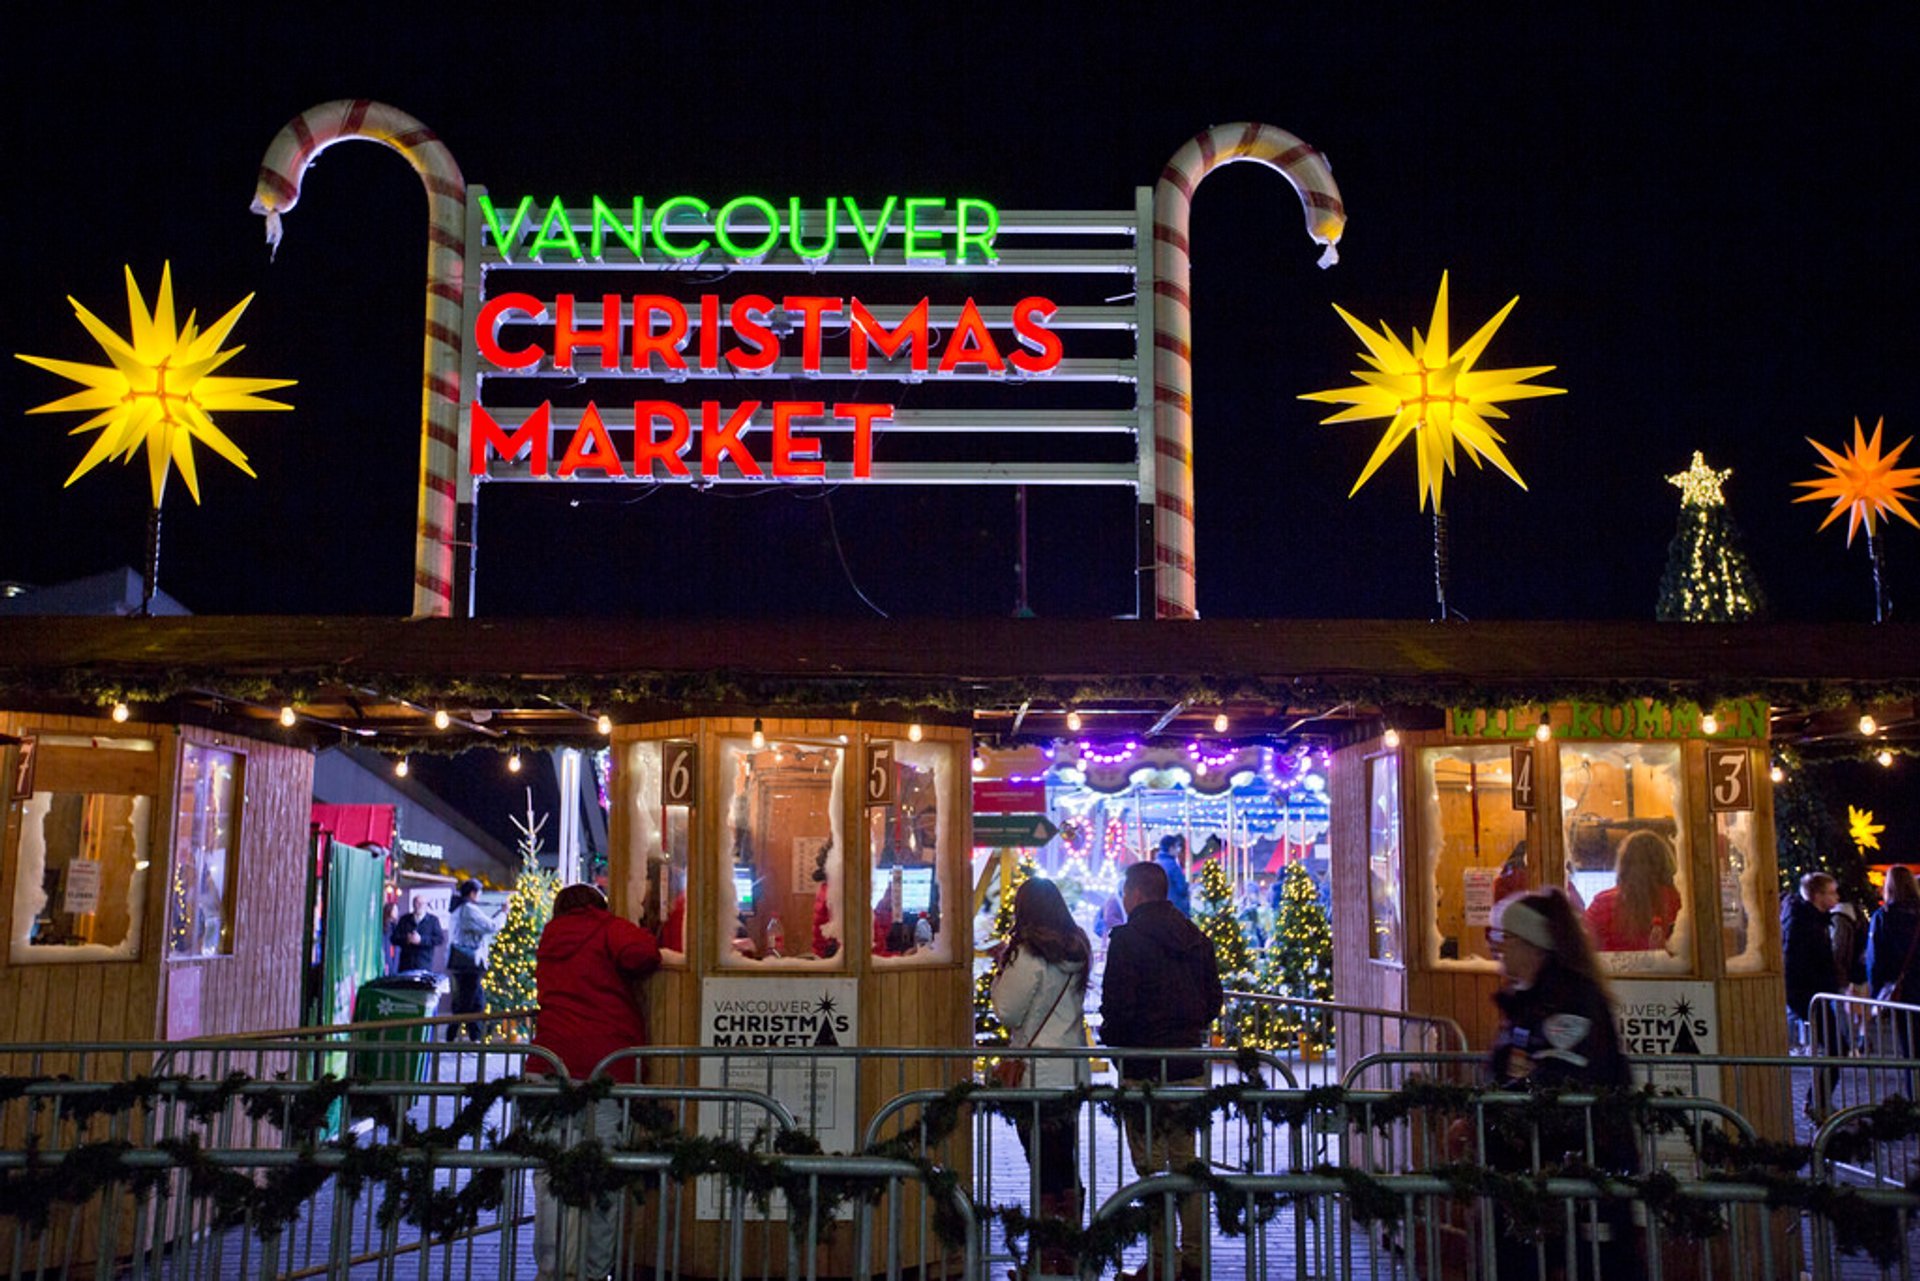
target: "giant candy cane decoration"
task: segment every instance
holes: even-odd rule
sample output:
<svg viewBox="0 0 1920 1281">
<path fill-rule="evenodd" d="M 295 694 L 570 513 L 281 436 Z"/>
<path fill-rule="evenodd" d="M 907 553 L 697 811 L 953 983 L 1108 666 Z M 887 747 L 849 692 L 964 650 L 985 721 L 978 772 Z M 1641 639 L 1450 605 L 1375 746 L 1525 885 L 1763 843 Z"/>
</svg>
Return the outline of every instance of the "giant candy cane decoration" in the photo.
<svg viewBox="0 0 1920 1281">
<path fill-rule="evenodd" d="M 420 481 L 414 580 L 413 617 L 448 616 L 452 614 L 462 308 L 465 244 L 465 182 L 450 152 L 431 130 L 397 108 L 363 99 L 326 102 L 295 117 L 272 141 L 261 164 L 252 210 L 266 217 L 266 241 L 276 248 L 281 238 L 281 216 L 297 204 L 302 177 L 319 153 L 338 141 L 359 138 L 382 143 L 401 153 L 424 180 L 430 207 Z"/>
<path fill-rule="evenodd" d="M 1347 221 L 1340 195 L 1326 161 L 1310 146 L 1286 131 L 1253 122 L 1215 126 L 1187 143 L 1170 160 L 1157 183 L 1154 198 L 1155 343 L 1156 615 L 1161 618 L 1196 618 L 1192 457 L 1191 334 L 1189 219 L 1193 190 L 1212 169 L 1238 161 L 1258 161 L 1278 171 L 1291 183 L 1303 204 L 1309 236 L 1327 246 L 1318 263 L 1324 268 L 1337 261 L 1336 245 Z"/>
</svg>

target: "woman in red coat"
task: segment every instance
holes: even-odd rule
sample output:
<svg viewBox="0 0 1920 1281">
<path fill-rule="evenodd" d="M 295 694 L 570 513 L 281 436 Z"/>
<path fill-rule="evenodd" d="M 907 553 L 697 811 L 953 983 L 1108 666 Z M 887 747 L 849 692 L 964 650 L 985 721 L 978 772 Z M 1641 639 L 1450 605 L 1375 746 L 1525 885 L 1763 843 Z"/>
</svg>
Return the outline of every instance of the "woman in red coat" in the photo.
<svg viewBox="0 0 1920 1281">
<path fill-rule="evenodd" d="M 562 888 L 536 951 L 535 975 L 540 1006 L 533 1043 L 558 1058 L 571 1079 L 585 1079 L 609 1053 L 648 1043 L 647 1027 L 633 985 L 659 966 L 659 948 L 652 932 L 613 915 L 602 892 L 587 883 Z M 549 1192 L 543 1171 L 536 1174 L 535 1257 L 541 1281 L 566 1275 L 605 1276 L 613 1263 L 615 1203 L 563 1211 Z M 564 1143 L 590 1137 L 610 1145 L 620 1137 L 623 1105 L 617 1098 L 595 1103 L 558 1138 Z M 633 1083 L 636 1061 L 625 1057 L 606 1073 L 614 1082 Z M 528 1073 L 541 1076 L 550 1070 L 541 1056 L 529 1056 Z"/>
</svg>

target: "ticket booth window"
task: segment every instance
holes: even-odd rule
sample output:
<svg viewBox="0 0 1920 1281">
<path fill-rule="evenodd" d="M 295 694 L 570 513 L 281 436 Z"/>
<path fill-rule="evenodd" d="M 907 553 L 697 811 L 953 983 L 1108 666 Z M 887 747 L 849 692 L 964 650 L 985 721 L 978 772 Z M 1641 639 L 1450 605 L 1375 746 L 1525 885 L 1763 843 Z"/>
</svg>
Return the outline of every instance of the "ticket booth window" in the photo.
<svg viewBox="0 0 1920 1281">
<path fill-rule="evenodd" d="M 140 956 L 150 858 L 151 809 L 160 781 L 156 743 L 144 739 L 43 735 L 36 739 L 33 791 L 20 802 L 9 957 L 13 963 L 133 959 Z"/>
<path fill-rule="evenodd" d="M 687 897 L 692 805 L 670 802 L 669 796 L 690 801 L 693 796 L 694 744 L 690 742 L 640 741 L 629 746 L 625 773 L 631 781 L 632 810 L 630 827 L 629 890 L 633 914 L 656 931 L 666 965 L 684 964 L 687 944 Z M 682 776 L 669 788 L 667 776 L 670 768 Z"/>
<path fill-rule="evenodd" d="M 845 911 L 841 853 L 844 847 L 840 813 L 845 749 L 835 744 L 769 740 L 759 749 L 743 738 L 722 741 L 720 765 L 726 800 L 719 857 L 724 873 L 717 891 L 721 968 L 840 968 L 843 964 Z"/>
<path fill-rule="evenodd" d="M 1603 963 L 1616 974 L 1692 972 L 1692 922 L 1684 828 L 1679 745 L 1653 743 L 1565 744 L 1561 750 L 1561 788 L 1568 887 L 1580 906 Z"/>
<path fill-rule="evenodd" d="M 1715 863 L 1721 921 L 1722 951 L 1728 973 L 1758 973 L 1766 968 L 1764 953 L 1767 938 L 1757 844 L 1757 826 L 1753 811 L 1714 814 Z"/>
<path fill-rule="evenodd" d="M 243 758 L 234 752 L 189 742 L 182 747 L 173 857 L 174 870 L 168 905 L 168 955 L 180 959 L 232 954 L 233 938 L 239 787 Z"/>
<path fill-rule="evenodd" d="M 910 958 L 922 961 L 951 959 L 950 932 L 944 929 L 943 887 L 940 882 L 941 852 L 948 848 L 950 813 L 941 802 L 953 780 L 953 744 L 891 741 L 891 794 L 888 803 L 866 805 L 867 834 L 871 871 L 871 954 L 883 963 Z"/>
<path fill-rule="evenodd" d="M 1508 745 L 1439 747 L 1424 750 L 1419 754 L 1423 850 L 1429 910 L 1426 962 L 1439 968 L 1493 969 L 1498 962 L 1486 941 L 1492 906 L 1507 896 L 1532 888 L 1536 881 L 1530 869 L 1526 812 L 1513 808 L 1512 750 Z"/>
<path fill-rule="evenodd" d="M 1402 838 L 1398 755 L 1389 754 L 1368 758 L 1369 830 L 1368 848 L 1369 864 L 1370 959 L 1404 965 L 1404 927 L 1402 877 Z"/>
</svg>

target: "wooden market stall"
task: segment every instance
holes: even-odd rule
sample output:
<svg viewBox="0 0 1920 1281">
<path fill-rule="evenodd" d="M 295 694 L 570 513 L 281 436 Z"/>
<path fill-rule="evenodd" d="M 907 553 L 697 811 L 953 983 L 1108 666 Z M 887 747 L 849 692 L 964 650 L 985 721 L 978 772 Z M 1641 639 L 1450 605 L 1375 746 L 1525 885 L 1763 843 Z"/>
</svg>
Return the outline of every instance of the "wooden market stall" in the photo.
<svg viewBox="0 0 1920 1281">
<path fill-rule="evenodd" d="M 613 910 L 655 923 L 667 950 L 646 994 L 654 1044 L 732 1048 L 741 1053 L 655 1067 L 652 1082 L 739 1086 L 771 1093 L 831 1152 L 860 1150 L 877 1109 L 906 1090 L 944 1090 L 970 1074 L 971 1004 L 969 733 L 962 728 L 869 720 L 715 716 L 620 726 L 613 735 L 616 779 L 610 827 Z M 686 1230 L 679 1244 L 687 1276 L 721 1276 L 728 1246 L 711 1187 L 684 1189 Z M 769 1231 L 747 1233 L 743 1267 L 784 1269 L 788 1242 L 779 1214 Z M 747 1138 L 765 1118 L 708 1106 L 687 1127 Z M 954 1049 L 943 1058 L 835 1058 L 833 1048 L 904 1046 Z M 822 1275 L 846 1275 L 851 1264 L 851 1232 L 834 1233 L 815 1262 Z M 820 1052 L 813 1064 L 753 1056 L 762 1045 Z M 971 1157 L 964 1132 L 939 1157 L 964 1175 Z M 922 1216 L 916 1203 L 903 1213 L 909 1256 L 918 1251 Z M 652 1258 L 651 1216 L 636 1216 L 638 1258 Z M 888 1134 L 919 1119 L 910 1114 L 884 1130 Z"/>
<path fill-rule="evenodd" d="M 1762 699 L 1728 700 L 1706 713 L 1692 703 L 1630 700 L 1447 710 L 1440 725 L 1369 738 L 1337 752 L 1333 778 L 1335 913 L 1335 985 L 1342 1001 L 1452 1018 L 1477 1050 L 1489 1046 L 1499 1024 L 1492 998 L 1501 976 L 1487 936 L 1491 908 L 1508 895 L 1548 885 L 1564 887 L 1585 913 L 1638 1055 L 1775 1055 L 1787 1052 L 1769 766 L 1769 708 Z M 1739 1108 L 1748 1118 L 1787 1134 L 1784 1077 L 1773 1076 L 1767 1098 L 1742 1097 Z M 1733 1101 L 1716 1068 L 1701 1077 L 1706 1091 Z"/>
</svg>

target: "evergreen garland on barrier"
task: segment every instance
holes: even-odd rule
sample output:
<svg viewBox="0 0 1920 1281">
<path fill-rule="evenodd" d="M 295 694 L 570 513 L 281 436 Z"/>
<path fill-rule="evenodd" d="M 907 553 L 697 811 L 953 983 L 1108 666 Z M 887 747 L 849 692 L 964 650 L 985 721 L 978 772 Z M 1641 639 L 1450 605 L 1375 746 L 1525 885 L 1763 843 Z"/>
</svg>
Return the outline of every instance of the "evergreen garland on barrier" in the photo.
<svg viewBox="0 0 1920 1281">
<path fill-rule="evenodd" d="M 545 1132 L 612 1094 L 611 1082 L 553 1080 L 554 1093 L 520 1096 L 521 1124 L 504 1136 L 485 1128 L 485 1116 L 519 1082 L 515 1077 L 469 1084 L 453 1119 L 424 1128 L 402 1118 L 386 1145 L 320 1138 L 331 1110 L 362 1081 L 326 1077 L 298 1090 L 249 1090 L 260 1083 L 237 1071 L 220 1080 L 147 1075 L 62 1097 L 57 1119 L 77 1127 L 159 1103 L 180 1102 L 195 1123 L 210 1124 L 237 1098 L 248 1117 L 280 1127 L 300 1159 L 259 1175 L 215 1160 L 197 1134 L 158 1140 L 168 1166 L 127 1166 L 134 1145 L 121 1139 L 77 1144 L 56 1161 L 42 1160 L 38 1135 L 27 1137 L 25 1165 L 0 1179 L 0 1205 L 34 1232 L 45 1230 L 54 1208 L 117 1192 L 169 1194 L 169 1176 L 183 1171 L 188 1193 L 210 1203 L 218 1228 L 248 1223 L 264 1239 L 291 1225 L 330 1176 L 349 1197 L 381 1187 L 380 1227 L 405 1222 L 441 1243 L 474 1228 L 505 1202 L 506 1169 L 476 1169 L 457 1187 L 438 1183 L 433 1155 L 485 1137 L 493 1150 L 540 1161 L 555 1199 L 574 1209 L 642 1191 L 649 1174 L 617 1167 L 614 1152 L 665 1156 L 674 1181 L 716 1174 L 744 1192 L 763 1213 L 776 1192 L 787 1198 L 790 1230 L 831 1232 L 837 1210 L 853 1200 L 879 1201 L 881 1186 L 858 1176 L 818 1177 L 790 1169 L 783 1158 L 822 1153 L 817 1139 L 801 1131 L 763 1130 L 747 1143 L 681 1132 L 667 1106 L 630 1099 L 631 1136 L 614 1148 L 594 1139 L 563 1146 Z M 1701 1183 L 1746 1183 L 1766 1188 L 1765 1206 L 1819 1215 L 1832 1225 L 1838 1247 L 1887 1265 L 1901 1257 L 1899 1212 L 1868 1200 L 1859 1188 L 1806 1176 L 1811 1148 L 1695 1128 L 1654 1103 L 1663 1096 L 1645 1088 L 1544 1092 L 1485 1112 L 1486 1134 L 1521 1138 L 1567 1117 L 1565 1097 L 1585 1097 L 1595 1133 L 1626 1124 L 1654 1134 L 1685 1134 L 1705 1167 Z M 1308 1172 L 1341 1183 L 1350 1219 L 1364 1226 L 1398 1218 L 1405 1198 L 1394 1178 L 1412 1175 L 1440 1180 L 1455 1201 L 1494 1200 L 1516 1233 L 1544 1237 L 1562 1215 L 1565 1197 L 1549 1190 L 1551 1180 L 1589 1180 L 1602 1200 L 1638 1199 L 1665 1235 L 1687 1241 L 1709 1240 L 1727 1230 L 1720 1204 L 1685 1194 L 1683 1183 L 1664 1168 L 1642 1176 L 1621 1175 L 1574 1162 L 1522 1174 L 1462 1161 L 1388 1177 L 1322 1163 Z M 1316 1115 L 1383 1132 L 1413 1115 L 1464 1116 L 1495 1090 L 1416 1080 L 1389 1094 L 1326 1086 L 1280 1094 L 1250 1079 L 1175 1099 L 1158 1099 L 1156 1089 L 1086 1085 L 1062 1094 L 1054 1107 L 1094 1106 L 1110 1117 L 1153 1113 L 1159 1125 L 1199 1127 L 1224 1114 L 1254 1125 L 1303 1125 Z M 988 1087 L 966 1080 L 926 1104 L 922 1124 L 859 1153 L 912 1164 L 925 1186 L 936 1236 L 951 1247 L 964 1241 L 965 1220 L 954 1204 L 960 1176 L 927 1155 L 955 1133 L 971 1106 L 1014 1118 L 1030 1112 L 1033 1101 L 975 1097 Z M 976 1219 L 998 1221 L 1017 1249 L 1061 1248 L 1088 1265 L 1113 1264 L 1145 1236 L 1158 1211 L 1143 1200 L 1093 1225 L 1029 1214 L 1022 1206 L 974 1207 Z M 1220 1230 L 1242 1236 L 1318 1192 L 1248 1190 L 1198 1160 L 1179 1170 L 1212 1197 Z M 1876 1145 L 1920 1137 L 1920 1105 L 1897 1096 L 1884 1101 L 1829 1140 L 1832 1159 L 1857 1161 Z M 0 1105 L 68 1077 L 0 1077 Z M 1920 1175 L 1905 1190 L 1920 1194 Z"/>
</svg>

